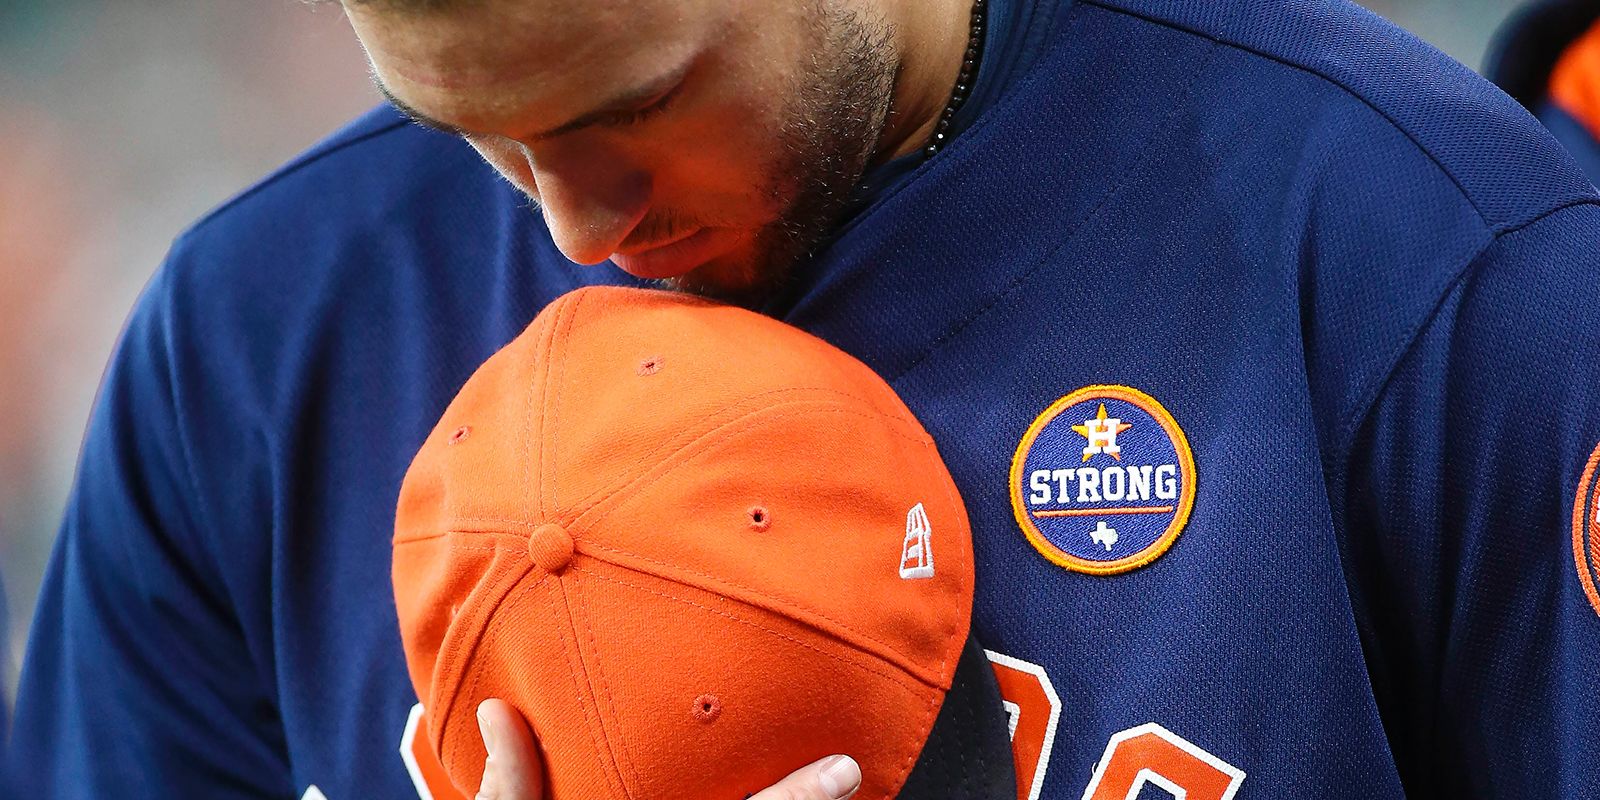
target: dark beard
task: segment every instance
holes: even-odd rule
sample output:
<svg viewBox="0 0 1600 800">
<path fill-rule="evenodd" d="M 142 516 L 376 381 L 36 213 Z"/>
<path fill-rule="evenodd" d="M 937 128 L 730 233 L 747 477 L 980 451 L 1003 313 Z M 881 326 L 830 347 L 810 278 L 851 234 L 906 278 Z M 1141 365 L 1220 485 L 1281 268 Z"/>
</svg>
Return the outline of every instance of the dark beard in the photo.
<svg viewBox="0 0 1600 800">
<path fill-rule="evenodd" d="M 756 236 L 756 261 L 729 270 L 708 271 L 704 268 L 663 282 L 670 287 L 756 308 L 787 287 L 797 267 L 819 251 L 850 206 L 852 194 L 877 149 L 890 109 L 897 69 L 891 29 L 885 22 L 862 19 L 856 12 L 822 0 L 813 19 L 814 69 L 799 75 L 795 103 L 780 129 L 781 151 L 771 175 L 779 176 L 762 190 L 770 202 L 788 201 L 782 214 Z"/>
</svg>

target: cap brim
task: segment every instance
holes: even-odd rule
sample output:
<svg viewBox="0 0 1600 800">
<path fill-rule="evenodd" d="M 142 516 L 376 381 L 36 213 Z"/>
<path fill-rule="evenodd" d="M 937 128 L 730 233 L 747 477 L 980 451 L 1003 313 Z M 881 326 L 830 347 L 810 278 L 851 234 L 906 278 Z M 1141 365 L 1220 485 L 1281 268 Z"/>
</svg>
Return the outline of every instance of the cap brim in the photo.
<svg viewBox="0 0 1600 800">
<path fill-rule="evenodd" d="M 969 635 L 955 672 L 951 688 L 945 698 L 924 748 L 898 796 L 902 800 L 1014 800 L 1017 796 L 1014 760 L 1010 739 L 1008 719 L 993 670 L 984 649 Z"/>
</svg>

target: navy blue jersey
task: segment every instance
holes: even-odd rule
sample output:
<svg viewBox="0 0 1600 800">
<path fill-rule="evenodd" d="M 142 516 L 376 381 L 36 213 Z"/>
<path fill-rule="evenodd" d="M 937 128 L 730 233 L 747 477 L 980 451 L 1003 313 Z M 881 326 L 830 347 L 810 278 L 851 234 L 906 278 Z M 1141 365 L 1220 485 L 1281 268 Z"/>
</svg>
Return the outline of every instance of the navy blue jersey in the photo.
<svg viewBox="0 0 1600 800">
<path fill-rule="evenodd" d="M 1591 463 L 1600 426 L 1600 196 L 1534 118 L 1467 69 L 1347 2 L 1080 0 L 1066 9 L 1034 63 L 960 138 L 862 211 L 767 310 L 856 354 L 889 380 L 937 439 L 972 515 L 978 578 L 975 624 L 1013 705 L 1021 783 L 1032 798 L 1104 798 L 1467 797 L 1592 797 L 1600 781 L 1600 598 L 1591 604 L 1600 534 Z M 32 798 L 426 798 L 408 729 L 418 713 L 402 655 L 389 579 L 393 507 L 410 457 L 472 370 L 566 290 L 623 276 L 567 262 L 527 203 L 464 144 L 376 110 L 184 233 L 136 307 L 103 382 L 30 644 L 9 763 Z"/>
<path fill-rule="evenodd" d="M 8 687 L 12 664 L 11 659 L 10 624 L 9 611 L 7 607 L 4 586 L 0 584 L 0 687 Z M 9 702 L 7 697 L 0 695 L 0 747 L 7 738 L 9 718 Z"/>
<path fill-rule="evenodd" d="M 1591 0 L 1537 0 L 1513 15 L 1496 35 L 1487 59 L 1485 75 L 1532 112 L 1570 152 L 1592 182 L 1600 184 L 1600 141 L 1583 122 L 1550 98 L 1550 84 L 1553 71 L 1566 50 L 1600 20 L 1600 5 Z"/>
</svg>

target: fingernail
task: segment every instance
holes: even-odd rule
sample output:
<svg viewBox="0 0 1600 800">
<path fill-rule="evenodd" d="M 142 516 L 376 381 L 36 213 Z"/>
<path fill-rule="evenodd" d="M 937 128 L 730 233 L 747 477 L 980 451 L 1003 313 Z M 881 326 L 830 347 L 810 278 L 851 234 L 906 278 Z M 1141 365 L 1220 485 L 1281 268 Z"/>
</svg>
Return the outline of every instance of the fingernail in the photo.
<svg viewBox="0 0 1600 800">
<path fill-rule="evenodd" d="M 483 714 L 479 711 L 477 718 L 488 759 L 493 759 L 495 752 L 495 746 L 492 726 Z"/>
<path fill-rule="evenodd" d="M 834 800 L 843 800 L 859 788 L 862 777 L 859 767 L 853 759 L 847 756 L 839 755 L 831 758 L 823 764 L 819 774 L 819 779 L 823 789 Z"/>
</svg>

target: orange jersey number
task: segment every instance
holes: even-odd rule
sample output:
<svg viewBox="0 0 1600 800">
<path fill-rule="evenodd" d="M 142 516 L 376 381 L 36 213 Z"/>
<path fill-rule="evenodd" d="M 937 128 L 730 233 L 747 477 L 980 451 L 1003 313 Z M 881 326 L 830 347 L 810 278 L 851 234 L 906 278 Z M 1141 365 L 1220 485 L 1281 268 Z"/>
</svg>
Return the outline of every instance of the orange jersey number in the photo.
<svg viewBox="0 0 1600 800">
<path fill-rule="evenodd" d="M 1138 796 L 1145 784 L 1154 784 L 1176 797 L 1188 800 L 1231 800 L 1246 774 L 1155 723 L 1149 723 L 1113 735 L 1084 795 L 1084 800 L 1123 800 Z"/>
</svg>

